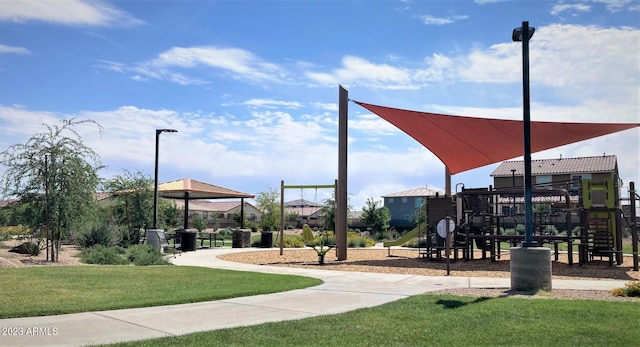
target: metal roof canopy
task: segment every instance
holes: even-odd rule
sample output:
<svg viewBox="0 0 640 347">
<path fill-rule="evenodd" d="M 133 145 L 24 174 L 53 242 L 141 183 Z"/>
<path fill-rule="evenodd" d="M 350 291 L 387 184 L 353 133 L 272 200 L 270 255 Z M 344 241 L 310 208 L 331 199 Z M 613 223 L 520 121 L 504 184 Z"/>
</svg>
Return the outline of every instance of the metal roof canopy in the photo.
<svg viewBox="0 0 640 347">
<path fill-rule="evenodd" d="M 196 199 L 210 199 L 237 198 L 241 198 L 241 211 L 240 228 L 244 228 L 244 198 L 254 198 L 254 195 L 240 192 L 187 178 L 163 183 L 158 185 L 158 195 L 162 197 L 176 199 L 183 199 L 185 204 L 185 210 L 183 224 L 184 229 L 188 229 L 189 207 L 189 200 Z"/>
<path fill-rule="evenodd" d="M 158 192 L 161 197 L 176 199 L 211 199 L 234 198 L 254 198 L 255 196 L 250 194 L 244 193 L 226 188 L 210 184 L 187 178 L 159 184 L 158 187 Z"/>
<path fill-rule="evenodd" d="M 441 160 L 452 175 L 458 173 L 521 156 L 523 152 L 523 121 L 456 116 L 407 110 L 375 105 L 354 101 L 355 103 L 376 114 L 391 123 L 423 145 Z M 589 123 L 547 122 L 531 121 L 531 152 L 537 152 L 637 127 L 640 123 Z"/>
</svg>

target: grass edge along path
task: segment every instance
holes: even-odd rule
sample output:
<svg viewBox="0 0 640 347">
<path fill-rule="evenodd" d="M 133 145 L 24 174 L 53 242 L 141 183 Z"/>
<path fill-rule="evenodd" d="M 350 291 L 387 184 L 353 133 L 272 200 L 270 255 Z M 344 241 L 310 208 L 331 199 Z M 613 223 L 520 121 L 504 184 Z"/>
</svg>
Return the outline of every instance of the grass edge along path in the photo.
<svg viewBox="0 0 640 347">
<path fill-rule="evenodd" d="M 105 310 L 156 306 L 208 301 L 279 292 L 310 287 L 322 284 L 321 280 L 309 277 L 224 270 L 199 267 L 166 265 L 137 267 L 133 266 L 62 266 L 18 268 L 0 268 L 0 293 L 4 293 L 0 297 L 0 318 L 30 317 Z"/>
<path fill-rule="evenodd" d="M 640 337 L 640 305 L 633 302 L 613 302 L 605 301 L 500 297 L 494 298 L 425 294 L 411 297 L 371 308 L 366 308 L 340 314 L 197 333 L 180 336 L 114 344 L 109 346 L 323 346 L 617 346 L 636 345 Z"/>
</svg>

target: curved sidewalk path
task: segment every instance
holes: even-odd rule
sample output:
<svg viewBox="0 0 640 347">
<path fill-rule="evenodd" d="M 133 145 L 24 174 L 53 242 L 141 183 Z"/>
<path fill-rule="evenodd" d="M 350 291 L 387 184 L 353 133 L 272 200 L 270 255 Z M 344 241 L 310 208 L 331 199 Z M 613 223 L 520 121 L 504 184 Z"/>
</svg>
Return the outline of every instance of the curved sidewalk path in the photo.
<svg viewBox="0 0 640 347">
<path fill-rule="evenodd" d="M 376 306 L 410 296 L 437 290 L 455 288 L 510 288 L 510 278 L 488 278 L 365 273 L 265 266 L 235 263 L 217 259 L 218 255 L 234 252 L 261 251 L 260 249 L 240 249 L 218 248 L 214 249 L 200 249 L 194 252 L 186 252 L 171 261 L 177 265 L 190 265 L 232 270 L 299 275 L 322 279 L 325 283 L 315 287 L 278 293 L 206 302 L 154 307 L 92 312 L 52 316 L 6 319 L 0 320 L 1 333 L 10 328 L 23 329 L 14 336 L 0 335 L 0 346 L 78 346 L 90 344 L 100 344 L 172 336 L 231 327 L 297 319 L 344 312 L 360 308 Z M 553 289 L 576 289 L 607 290 L 625 286 L 626 281 L 553 280 Z"/>
</svg>

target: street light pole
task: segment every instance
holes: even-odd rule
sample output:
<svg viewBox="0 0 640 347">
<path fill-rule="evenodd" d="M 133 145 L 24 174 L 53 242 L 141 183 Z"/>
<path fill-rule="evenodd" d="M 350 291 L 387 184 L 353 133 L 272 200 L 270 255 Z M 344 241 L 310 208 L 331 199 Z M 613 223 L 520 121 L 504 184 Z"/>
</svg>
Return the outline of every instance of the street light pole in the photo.
<svg viewBox="0 0 640 347">
<path fill-rule="evenodd" d="M 158 169 L 159 147 L 159 140 L 160 134 L 164 132 L 174 133 L 178 131 L 174 129 L 156 129 L 155 144 L 155 159 L 154 182 L 154 191 L 153 214 L 153 229 L 157 229 L 158 202 Z"/>
<path fill-rule="evenodd" d="M 538 247 L 533 238 L 532 178 L 531 167 L 531 149 L 529 79 L 529 47 L 528 43 L 535 30 L 532 26 L 530 29 L 527 21 L 522 21 L 522 27 L 514 29 L 512 35 L 513 41 L 522 41 L 523 83 L 523 92 L 524 166 L 524 179 L 525 187 L 524 191 L 525 205 L 525 239 L 521 247 L 511 247 L 510 253 L 511 291 L 523 291 L 552 290 L 552 270 L 550 254 L 550 249 L 545 247 Z"/>
<path fill-rule="evenodd" d="M 536 247 L 537 243 L 533 239 L 533 218 L 532 195 L 531 153 L 530 115 L 529 66 L 529 41 L 536 29 L 528 26 L 528 21 L 522 21 L 522 27 L 514 29 L 512 35 L 512 40 L 517 42 L 522 40 L 523 89 L 523 102 L 524 154 L 524 193 L 525 215 L 525 239 L 523 243 L 523 247 Z"/>
</svg>

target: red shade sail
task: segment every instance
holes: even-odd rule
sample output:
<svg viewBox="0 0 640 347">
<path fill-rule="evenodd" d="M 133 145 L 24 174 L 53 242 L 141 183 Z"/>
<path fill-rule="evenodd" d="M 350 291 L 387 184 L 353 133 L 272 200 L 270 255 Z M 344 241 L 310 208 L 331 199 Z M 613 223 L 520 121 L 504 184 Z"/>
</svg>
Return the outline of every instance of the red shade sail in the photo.
<svg viewBox="0 0 640 347">
<path fill-rule="evenodd" d="M 353 101 L 388 121 L 423 145 L 441 160 L 449 170 L 453 174 L 514 158 L 523 155 L 523 121 L 480 118 L 447 115 L 399 109 Z M 640 126 L 640 123 L 583 123 L 541 122 L 531 121 L 531 152 L 533 153 Z"/>
</svg>

